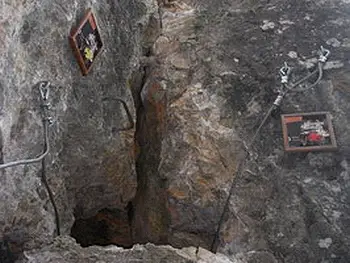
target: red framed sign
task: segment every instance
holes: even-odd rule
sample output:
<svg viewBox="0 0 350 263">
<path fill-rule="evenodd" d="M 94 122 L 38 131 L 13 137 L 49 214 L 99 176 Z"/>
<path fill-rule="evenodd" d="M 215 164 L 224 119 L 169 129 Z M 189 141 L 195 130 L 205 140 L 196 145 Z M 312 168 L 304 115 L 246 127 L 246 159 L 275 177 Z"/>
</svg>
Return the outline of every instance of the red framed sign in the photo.
<svg viewBox="0 0 350 263">
<path fill-rule="evenodd" d="M 77 61 L 80 67 L 81 71 L 83 75 L 87 75 L 91 68 L 96 58 L 101 51 L 103 45 L 100 34 L 97 24 L 96 19 L 93 13 L 91 8 L 87 10 L 87 11 L 84 17 L 79 24 L 77 28 L 73 29 L 69 37 L 69 41 L 72 48 Z"/>
<path fill-rule="evenodd" d="M 285 151 L 290 152 L 326 151 L 336 150 L 337 146 L 333 127 L 331 121 L 331 115 L 327 112 L 314 112 L 310 113 L 285 114 L 281 116 Z"/>
</svg>

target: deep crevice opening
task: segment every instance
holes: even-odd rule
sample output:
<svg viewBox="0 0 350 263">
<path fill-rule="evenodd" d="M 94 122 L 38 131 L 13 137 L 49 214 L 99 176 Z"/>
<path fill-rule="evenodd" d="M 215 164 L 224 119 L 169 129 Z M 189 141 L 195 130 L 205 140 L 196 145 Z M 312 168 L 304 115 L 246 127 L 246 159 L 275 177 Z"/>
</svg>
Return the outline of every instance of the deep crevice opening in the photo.
<svg viewBox="0 0 350 263">
<path fill-rule="evenodd" d="M 86 247 L 94 245 L 104 246 L 111 245 L 116 245 L 125 248 L 131 248 L 135 243 L 139 243 L 133 234 L 133 222 L 135 214 L 133 202 L 132 199 L 124 209 L 117 209 L 105 208 L 99 211 L 93 216 L 86 218 L 82 218 L 76 210 L 75 217 L 76 219 L 71 229 L 71 235 L 82 247 Z M 144 109 L 142 105 L 140 93 L 147 79 L 147 65 L 142 65 L 138 70 L 132 74 L 129 83 L 133 98 L 136 111 L 136 119 L 135 144 L 139 143 L 137 137 L 142 124 L 140 124 Z M 136 160 L 136 171 L 138 184 L 140 184 L 140 175 L 138 167 L 138 160 Z M 144 52 L 145 57 L 151 56 L 150 50 L 146 49 Z"/>
<path fill-rule="evenodd" d="M 159 178 L 146 178 L 149 173 L 144 170 L 154 170 L 148 162 L 152 161 L 157 162 L 159 158 L 153 159 L 148 157 L 148 153 L 151 149 L 154 155 L 160 154 L 159 148 L 150 147 L 151 141 L 155 144 L 159 143 L 159 133 L 156 137 L 148 130 L 152 128 L 146 115 L 144 106 L 141 100 L 141 92 L 149 78 L 150 72 L 157 66 L 152 59 L 154 54 L 152 54 L 152 45 L 160 34 L 161 22 L 152 16 L 142 42 L 142 56 L 140 68 L 132 73 L 128 82 L 132 95 L 136 112 L 136 129 L 134 138 L 137 156 L 135 161 L 138 187 L 135 198 L 123 209 L 116 209 L 106 208 L 101 210 L 94 216 L 87 218 L 83 218 L 76 214 L 76 219 L 71 229 L 71 234 L 82 247 L 94 245 L 106 246 L 112 244 L 126 248 L 130 248 L 133 244 L 151 242 L 160 244 L 167 244 L 167 237 L 162 236 L 164 225 L 159 233 L 153 234 L 154 230 L 149 229 L 152 223 L 146 221 L 146 227 L 142 217 L 148 215 L 147 209 L 151 209 L 156 217 L 158 212 L 160 212 L 159 216 L 166 217 L 164 210 L 164 201 L 159 204 L 154 204 L 154 207 L 146 207 L 143 202 L 145 195 L 151 195 L 148 185 L 150 180 L 155 180 L 160 189 L 156 189 L 157 193 L 152 194 L 153 198 L 158 198 L 163 195 L 164 182 Z M 160 219 L 162 225 L 164 220 Z M 159 200 L 153 201 L 159 203 Z"/>
<path fill-rule="evenodd" d="M 15 244 L 13 244 L 5 238 L 4 240 L 0 240 L 0 262 L 3 263 L 14 263 L 19 257 L 22 252 L 23 251 L 18 251 L 14 245 Z"/>
<path fill-rule="evenodd" d="M 115 209 L 108 209 L 106 208 L 101 210 L 94 216 L 87 218 L 77 218 L 74 223 L 71 229 L 71 234 L 82 247 L 86 247 L 94 245 L 104 246 L 111 245 L 116 245 L 125 248 L 131 248 L 133 244 L 131 228 L 131 218 L 132 214 L 130 214 L 131 208 L 130 203 L 125 210 Z"/>
</svg>

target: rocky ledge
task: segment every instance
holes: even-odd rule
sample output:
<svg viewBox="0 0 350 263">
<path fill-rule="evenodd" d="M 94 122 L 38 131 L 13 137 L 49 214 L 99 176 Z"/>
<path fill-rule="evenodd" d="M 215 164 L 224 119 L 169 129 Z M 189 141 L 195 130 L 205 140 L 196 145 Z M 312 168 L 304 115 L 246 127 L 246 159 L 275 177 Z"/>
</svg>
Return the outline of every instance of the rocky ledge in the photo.
<svg viewBox="0 0 350 263">
<path fill-rule="evenodd" d="M 101 263 L 128 263 L 132 262 L 153 263 L 163 263 L 161 262 L 173 263 L 241 263 L 235 260 L 231 260 L 227 257 L 221 254 L 214 254 L 204 249 L 191 247 L 180 249 L 175 249 L 170 246 L 156 246 L 152 244 L 140 245 L 136 245 L 130 249 L 125 249 L 114 246 L 102 247 L 94 246 L 87 248 L 82 248 L 70 237 L 61 236 L 63 237 L 56 238 L 55 242 L 51 245 L 39 250 L 24 252 L 23 259 L 18 261 L 20 263 Z"/>
</svg>

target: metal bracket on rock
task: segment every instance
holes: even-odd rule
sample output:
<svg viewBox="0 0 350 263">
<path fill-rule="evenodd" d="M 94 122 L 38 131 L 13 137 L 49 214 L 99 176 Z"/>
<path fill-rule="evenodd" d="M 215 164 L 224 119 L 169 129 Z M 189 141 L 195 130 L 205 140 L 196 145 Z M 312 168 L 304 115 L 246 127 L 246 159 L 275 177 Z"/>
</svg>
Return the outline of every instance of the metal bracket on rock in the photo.
<svg viewBox="0 0 350 263">
<path fill-rule="evenodd" d="M 120 97 L 116 97 L 112 98 L 108 97 L 104 97 L 102 100 L 102 102 L 109 101 L 113 101 L 120 102 L 123 106 L 127 115 L 129 124 L 127 127 L 121 128 L 120 127 L 119 131 L 124 131 L 129 130 L 133 128 L 134 128 L 134 123 L 132 115 L 127 104 L 125 100 L 124 100 Z"/>
<path fill-rule="evenodd" d="M 319 61 L 323 63 L 325 63 L 327 61 L 330 54 L 330 50 L 326 49 L 322 46 L 320 48 L 320 54 Z"/>
</svg>

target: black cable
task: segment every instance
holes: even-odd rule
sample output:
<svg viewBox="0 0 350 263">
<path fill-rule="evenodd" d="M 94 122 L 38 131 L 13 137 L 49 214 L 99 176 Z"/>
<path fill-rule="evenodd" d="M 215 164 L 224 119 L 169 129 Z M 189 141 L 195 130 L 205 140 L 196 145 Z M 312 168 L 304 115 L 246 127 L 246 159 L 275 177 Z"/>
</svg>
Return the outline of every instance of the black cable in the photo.
<svg viewBox="0 0 350 263">
<path fill-rule="evenodd" d="M 255 141 L 262 128 L 271 114 L 271 112 L 277 107 L 274 105 L 270 107 L 270 108 L 265 115 L 264 119 L 261 122 L 259 126 L 253 136 L 250 143 L 245 151 L 246 153 L 241 161 L 239 162 L 237 170 L 235 174 L 236 175 L 233 180 L 231 184 L 230 190 L 224 206 L 223 211 L 221 214 L 215 234 L 214 238 L 211 245 L 210 251 L 214 253 L 216 249 L 216 245 L 218 238 L 219 240 L 219 235 L 224 219 L 224 217 L 228 209 L 229 203 L 230 200 L 233 193 L 234 185 L 235 187 L 236 179 L 239 178 L 242 174 L 246 159 Z"/>
<path fill-rule="evenodd" d="M 42 174 L 41 172 L 42 181 L 48 193 L 49 197 L 49 199 L 52 205 L 54 210 L 56 227 L 58 237 L 61 233 L 60 228 L 60 220 L 58 211 L 57 206 L 55 202 L 53 193 L 48 183 L 46 175 L 46 165 L 45 158 L 43 158 L 41 162 L 42 162 Z M 114 98 L 110 98 L 106 97 L 107 98 L 103 98 L 103 101 L 111 100 L 114 101 L 118 101 L 122 103 L 127 114 L 127 115 L 129 122 L 129 126 L 125 128 L 119 129 L 122 130 L 128 130 L 133 128 L 134 126 L 132 115 L 127 105 L 127 104 L 122 98 L 118 97 Z M 47 133 L 48 135 L 48 124 L 46 120 L 44 120 L 44 125 L 45 141 L 44 140 L 45 147 L 45 153 L 49 147 L 49 143 L 47 139 L 48 138 Z"/>
<path fill-rule="evenodd" d="M 255 133 L 252 138 L 247 150 L 249 153 L 249 151 L 252 147 L 252 146 L 254 143 L 263 126 L 266 122 L 269 116 L 271 115 L 272 111 L 276 109 L 276 106 L 274 105 L 272 105 L 269 109 L 265 115 L 264 119 L 261 122 L 258 128 L 257 128 Z"/>
<path fill-rule="evenodd" d="M 124 108 L 128 118 L 129 124 L 127 127 L 119 129 L 119 131 L 124 131 L 129 130 L 133 128 L 134 128 L 134 123 L 132 115 L 128 106 L 125 100 L 124 100 L 120 97 L 116 97 L 112 98 L 108 97 L 104 97 L 102 100 L 102 102 L 107 101 L 117 101 L 121 102 Z"/>
<path fill-rule="evenodd" d="M 42 181 L 48 193 L 49 197 L 49 199 L 52 205 L 54 210 L 56 227 L 57 234 L 59 237 L 60 233 L 60 222 L 58 210 L 55 202 L 53 193 L 48 183 L 46 175 L 46 165 L 45 158 L 43 158 L 41 162 L 42 163 L 42 167 L 41 174 Z M 48 132 L 48 125 L 47 121 L 44 120 L 44 130 L 46 136 Z M 45 149 L 49 148 L 48 147 L 48 143 L 45 139 Z"/>
<path fill-rule="evenodd" d="M 217 241 L 219 238 L 219 236 L 222 224 L 223 224 L 225 215 L 227 210 L 228 210 L 229 202 L 231 198 L 236 181 L 236 178 L 242 173 L 245 161 L 249 153 L 247 150 L 242 160 L 239 162 L 237 170 L 236 175 L 232 181 L 230 189 L 229 194 L 225 202 L 225 204 L 219 220 L 218 223 L 217 228 L 215 233 L 214 238 L 211 244 L 210 251 L 214 253 L 216 252 L 216 245 Z"/>
</svg>

